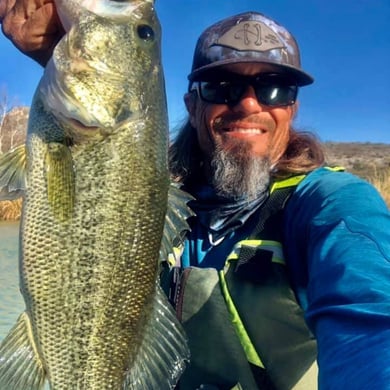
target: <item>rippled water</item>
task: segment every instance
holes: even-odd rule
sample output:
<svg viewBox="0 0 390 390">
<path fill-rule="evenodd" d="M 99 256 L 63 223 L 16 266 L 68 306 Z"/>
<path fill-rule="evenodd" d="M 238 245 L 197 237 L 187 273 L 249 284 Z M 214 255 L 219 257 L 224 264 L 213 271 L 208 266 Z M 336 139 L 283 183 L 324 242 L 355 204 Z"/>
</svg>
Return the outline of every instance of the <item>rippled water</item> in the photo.
<svg viewBox="0 0 390 390">
<path fill-rule="evenodd" d="M 0 222 L 0 339 L 1 341 L 15 323 L 17 318 L 24 309 L 24 305 L 22 297 L 19 291 L 18 262 L 18 249 L 19 223 Z"/>
</svg>

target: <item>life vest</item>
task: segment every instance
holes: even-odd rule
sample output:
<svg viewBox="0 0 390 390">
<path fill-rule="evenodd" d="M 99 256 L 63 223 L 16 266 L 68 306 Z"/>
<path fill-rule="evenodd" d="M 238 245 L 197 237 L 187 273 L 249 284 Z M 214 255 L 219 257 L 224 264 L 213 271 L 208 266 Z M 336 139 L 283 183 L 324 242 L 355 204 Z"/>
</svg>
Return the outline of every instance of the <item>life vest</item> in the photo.
<svg viewBox="0 0 390 390">
<path fill-rule="evenodd" d="M 282 228 L 284 207 L 295 188 L 305 176 L 301 175 L 275 182 L 271 189 L 269 197 L 261 209 L 257 225 L 248 238 L 237 243 L 227 259 L 224 269 L 220 271 L 212 268 L 203 268 L 191 267 L 181 270 L 174 268 L 173 272 L 175 283 L 170 283 L 171 298 L 173 297 L 178 316 L 187 332 L 191 354 L 190 363 L 180 380 L 178 390 L 194 390 L 207 383 L 206 389 L 285 390 L 289 389 L 302 390 L 317 390 L 316 341 L 305 323 L 303 311 L 297 302 L 289 281 L 282 245 Z"/>
</svg>

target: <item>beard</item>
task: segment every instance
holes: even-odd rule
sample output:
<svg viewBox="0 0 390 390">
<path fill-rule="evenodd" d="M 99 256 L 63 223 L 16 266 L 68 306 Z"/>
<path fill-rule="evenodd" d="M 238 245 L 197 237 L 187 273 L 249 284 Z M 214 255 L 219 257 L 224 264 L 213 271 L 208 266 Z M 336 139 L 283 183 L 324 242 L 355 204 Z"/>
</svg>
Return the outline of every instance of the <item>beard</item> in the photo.
<svg viewBox="0 0 390 390">
<path fill-rule="evenodd" d="M 217 194 L 226 198 L 232 199 L 247 198 L 247 200 L 252 200 L 258 197 L 267 190 L 270 182 L 270 177 L 271 165 L 268 158 L 264 157 L 255 156 L 251 153 L 250 146 L 244 142 L 238 142 L 233 146 L 226 150 L 217 145 L 210 163 L 212 175 L 211 182 Z"/>
</svg>

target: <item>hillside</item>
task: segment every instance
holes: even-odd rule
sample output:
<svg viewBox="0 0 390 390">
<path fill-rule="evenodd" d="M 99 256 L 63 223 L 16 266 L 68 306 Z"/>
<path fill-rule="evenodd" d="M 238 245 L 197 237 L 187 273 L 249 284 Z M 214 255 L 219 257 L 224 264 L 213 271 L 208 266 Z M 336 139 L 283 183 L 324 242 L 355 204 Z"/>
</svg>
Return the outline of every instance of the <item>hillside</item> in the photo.
<svg viewBox="0 0 390 390">
<path fill-rule="evenodd" d="M 385 174 L 385 173 L 390 174 L 390 144 L 370 143 L 341 143 L 327 142 L 325 144 L 326 158 L 328 165 L 341 165 L 347 170 L 365 178 L 371 178 L 374 176 Z"/>
<path fill-rule="evenodd" d="M 381 170 L 390 167 L 390 144 L 370 143 L 347 143 L 325 142 L 325 147 L 328 164 L 335 164 L 344 166 L 347 169 L 356 172 L 363 172 L 367 169 L 375 167 Z M 26 132 L 29 109 L 28 107 L 14 107 L 6 113 L 2 113 L 0 108 L 0 154 L 24 142 Z"/>
<path fill-rule="evenodd" d="M 346 170 L 356 174 L 373 183 L 381 193 L 390 207 L 390 144 L 368 143 L 342 143 L 328 142 L 324 144 L 325 148 L 327 165 L 335 165 L 344 167 Z M 26 133 L 29 107 L 15 107 L 6 113 L 0 113 L 0 155 L 8 150 L 17 146 L 24 142 Z M 0 220 L 11 220 L 20 218 L 20 201 L 5 201 L 0 203 Z"/>
</svg>

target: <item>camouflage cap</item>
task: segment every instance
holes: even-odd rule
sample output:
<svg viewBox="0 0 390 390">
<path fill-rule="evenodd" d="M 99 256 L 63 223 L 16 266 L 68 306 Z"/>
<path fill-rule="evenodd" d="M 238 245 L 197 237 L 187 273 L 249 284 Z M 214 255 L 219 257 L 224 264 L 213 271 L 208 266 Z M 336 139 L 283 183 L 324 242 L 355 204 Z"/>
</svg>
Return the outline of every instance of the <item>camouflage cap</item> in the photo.
<svg viewBox="0 0 390 390">
<path fill-rule="evenodd" d="M 258 63 L 268 63 L 277 66 L 279 71 L 286 73 L 293 77 L 300 86 L 311 84 L 315 80 L 301 69 L 299 48 L 295 39 L 284 27 L 260 13 L 256 12 L 246 12 L 225 19 L 207 28 L 198 39 L 194 54 L 192 70 L 188 77 L 190 81 L 199 80 L 207 73 L 223 65 L 235 63 L 253 62 Z"/>
</svg>

